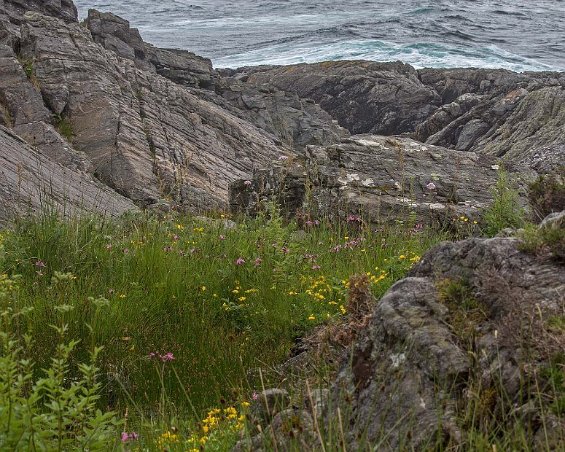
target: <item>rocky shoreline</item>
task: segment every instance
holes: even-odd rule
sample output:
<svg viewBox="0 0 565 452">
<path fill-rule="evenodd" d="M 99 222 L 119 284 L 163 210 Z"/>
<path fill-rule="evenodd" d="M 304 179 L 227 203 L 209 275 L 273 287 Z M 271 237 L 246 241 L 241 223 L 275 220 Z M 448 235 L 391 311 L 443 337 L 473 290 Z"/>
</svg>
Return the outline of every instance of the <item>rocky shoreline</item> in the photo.
<svg viewBox="0 0 565 452">
<path fill-rule="evenodd" d="M 80 173 L 86 199 L 92 195 L 90 181 L 103 184 L 114 199 L 101 210 L 117 214 L 134 206 L 201 210 L 228 208 L 230 184 L 249 179 L 282 159 L 292 158 L 309 167 L 318 162 L 311 155 L 330 154 L 352 142 L 383 142 L 383 138 L 370 138 L 367 134 L 417 140 L 423 147 L 440 146 L 452 151 L 465 180 L 458 186 L 455 168 L 436 171 L 433 153 L 421 154 L 422 170 L 417 164 L 410 173 L 416 180 L 465 192 L 465 184 L 482 178 L 484 170 L 466 162 L 482 159 L 491 166 L 503 163 L 526 179 L 535 171 L 545 173 L 558 170 L 565 154 L 565 73 L 514 73 L 503 70 L 453 69 L 415 69 L 403 63 L 334 62 L 284 67 L 261 67 L 216 71 L 209 60 L 185 51 L 160 49 L 144 42 L 127 21 L 112 14 L 92 11 L 82 24 L 71 1 L 51 2 L 4 0 L 0 8 L 0 120 L 2 139 L 14 133 L 30 146 L 28 151 L 58 167 Z M 0 204 L 14 206 L 8 183 L 16 177 L 5 162 L 24 152 L 17 144 L 0 148 L 2 190 Z M 35 186 L 33 192 L 21 193 L 18 211 L 39 209 L 39 194 L 48 181 L 27 171 L 23 159 L 19 176 Z M 383 157 L 376 146 L 364 145 L 362 165 L 377 166 Z M 483 195 L 464 194 L 446 202 L 455 206 L 482 204 Z M 348 165 L 331 159 L 326 162 L 329 174 L 347 173 Z M 404 176 L 393 172 L 388 180 L 378 180 L 381 186 L 396 185 Z M 405 204 L 406 192 L 398 192 L 388 202 L 399 205 Z M 493 179 L 481 181 L 478 193 L 488 191 Z M 362 207 L 365 200 L 358 198 L 354 208 Z M 368 195 L 369 205 L 376 200 Z"/>
<path fill-rule="evenodd" d="M 354 219 L 346 227 L 409 220 L 418 226 L 456 221 L 475 226 L 493 201 L 493 189 L 503 167 L 526 199 L 526 186 L 539 176 L 563 173 L 565 158 L 565 73 L 522 73 L 483 69 L 415 69 L 407 64 L 348 61 L 216 71 L 209 60 L 186 51 L 158 48 L 149 44 L 121 17 L 92 10 L 81 24 L 72 0 L 0 0 L 0 224 L 48 208 L 71 215 L 85 211 L 113 216 L 145 209 L 199 212 L 217 210 L 256 214 L 266 202 L 277 201 L 288 216 L 306 222 L 312 212 L 330 219 Z M 523 432 L 532 450 L 563 446 L 563 381 L 544 371 L 562 372 L 564 336 L 563 213 L 551 215 L 528 240 L 502 236 L 443 243 L 428 252 L 406 278 L 396 283 L 377 304 L 363 275 L 349 281 L 349 306 L 339 333 L 327 339 L 342 362 L 328 387 L 309 392 L 304 409 L 293 407 L 287 393 L 278 389 L 263 391 L 252 407 L 252 437 L 242 438 L 234 450 L 265 450 L 270 440 L 276 450 L 291 450 L 289 443 L 299 441 L 299 450 L 321 450 L 320 425 L 340 425 L 339 445 L 352 451 L 380 441 L 380 450 L 455 449 L 465 442 L 465 433 L 456 415 L 473 406 L 472 420 L 499 416 L 505 429 Z M 345 427 L 336 407 L 344 401 L 351 412 Z M 559 394 L 554 402 L 532 397 L 537 392 Z M 338 343 L 341 336 L 349 336 L 348 344 Z M 308 358 L 308 347 L 296 361 Z"/>
</svg>

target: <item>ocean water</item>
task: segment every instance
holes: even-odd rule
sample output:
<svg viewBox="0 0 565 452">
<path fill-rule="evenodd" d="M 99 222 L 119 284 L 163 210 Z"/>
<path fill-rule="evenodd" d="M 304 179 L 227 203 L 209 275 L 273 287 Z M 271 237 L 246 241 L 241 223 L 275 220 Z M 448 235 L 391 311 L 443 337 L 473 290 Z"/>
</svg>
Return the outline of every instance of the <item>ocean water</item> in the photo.
<svg viewBox="0 0 565 452">
<path fill-rule="evenodd" d="M 74 0 L 83 19 L 90 8 L 113 12 L 127 19 L 139 29 L 144 39 L 158 46 L 185 49 L 212 59 L 215 67 L 235 67 L 265 64 L 286 64 L 344 59 L 364 59 L 378 61 L 403 61 L 418 67 L 479 67 L 502 68 L 519 71 L 565 70 L 565 0 L 439 0 L 433 1 L 411 0 L 196 0 Z"/>
</svg>

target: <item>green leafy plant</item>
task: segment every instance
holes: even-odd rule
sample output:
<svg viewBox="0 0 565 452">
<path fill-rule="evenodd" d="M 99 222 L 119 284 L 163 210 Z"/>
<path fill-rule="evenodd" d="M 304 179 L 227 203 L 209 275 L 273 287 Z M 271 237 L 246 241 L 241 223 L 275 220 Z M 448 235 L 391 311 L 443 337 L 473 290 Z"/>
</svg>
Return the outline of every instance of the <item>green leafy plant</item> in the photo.
<svg viewBox="0 0 565 452">
<path fill-rule="evenodd" d="M 35 367 L 33 361 L 24 356 L 33 342 L 29 336 L 24 336 L 24 346 L 17 340 L 5 333 L 0 333 L 0 340 L 2 351 L 0 358 L 0 443 L 5 449 L 13 450 L 108 450 L 116 441 L 119 422 L 114 412 L 102 412 L 97 406 L 101 385 L 97 380 L 98 368 L 96 364 L 101 348 L 92 350 L 90 363 L 78 364 L 78 377 L 75 381 L 70 379 L 69 359 L 78 342 L 59 343 L 49 368 L 45 370 L 42 378 L 34 378 Z M 62 338 L 66 330 L 64 326 L 56 329 Z"/>
<path fill-rule="evenodd" d="M 520 197 L 518 191 L 513 187 L 508 174 L 501 169 L 497 183 L 494 189 L 494 199 L 492 204 L 484 213 L 485 233 L 489 236 L 494 236 L 502 230 L 506 228 L 521 228 L 525 223 L 525 213 L 523 208 L 520 204 Z"/>
</svg>

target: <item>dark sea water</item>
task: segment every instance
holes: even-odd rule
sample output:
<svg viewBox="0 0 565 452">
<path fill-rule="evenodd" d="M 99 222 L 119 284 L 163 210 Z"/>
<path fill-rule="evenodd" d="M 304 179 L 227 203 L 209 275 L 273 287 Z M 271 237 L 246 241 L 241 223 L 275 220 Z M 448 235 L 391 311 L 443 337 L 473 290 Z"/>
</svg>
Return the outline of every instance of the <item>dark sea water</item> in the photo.
<svg viewBox="0 0 565 452">
<path fill-rule="evenodd" d="M 113 12 L 127 19 L 140 30 L 145 40 L 159 46 L 187 49 L 212 59 L 216 67 L 234 67 L 264 64 L 285 64 L 343 59 L 365 59 L 379 61 L 401 60 L 417 67 L 482 67 L 505 68 L 517 71 L 565 70 L 565 0 L 441 0 L 433 1 L 411 0 L 270 0 L 75 0 L 83 19 L 90 8 Z"/>
</svg>

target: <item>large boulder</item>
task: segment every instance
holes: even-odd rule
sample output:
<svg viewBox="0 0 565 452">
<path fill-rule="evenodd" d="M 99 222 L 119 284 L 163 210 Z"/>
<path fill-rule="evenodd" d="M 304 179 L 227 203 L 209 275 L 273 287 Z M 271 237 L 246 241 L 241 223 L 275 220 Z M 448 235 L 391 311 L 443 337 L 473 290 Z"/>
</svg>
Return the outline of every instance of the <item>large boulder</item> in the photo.
<svg viewBox="0 0 565 452">
<path fill-rule="evenodd" d="M 349 416 L 345 428 L 350 451 L 367 444 L 379 444 L 379 450 L 420 450 L 436 447 L 442 449 L 473 444 L 467 435 L 489 434 L 488 428 L 502 432 L 521 431 L 524 436 L 515 443 L 532 450 L 561 450 L 565 445 L 565 420 L 561 406 L 564 388 L 558 376 L 562 371 L 565 331 L 562 326 L 565 309 L 565 267 L 550 260 L 521 252 L 520 240 L 513 238 L 473 239 L 455 243 L 444 243 L 429 251 L 406 279 L 400 281 L 378 302 L 367 328 L 361 332 L 332 389 L 332 406 L 343 403 L 343 416 Z M 327 413 L 328 422 L 332 421 L 333 413 Z"/>
</svg>

